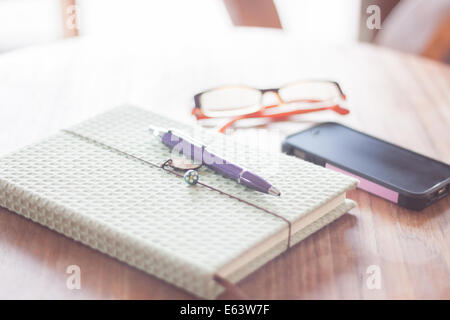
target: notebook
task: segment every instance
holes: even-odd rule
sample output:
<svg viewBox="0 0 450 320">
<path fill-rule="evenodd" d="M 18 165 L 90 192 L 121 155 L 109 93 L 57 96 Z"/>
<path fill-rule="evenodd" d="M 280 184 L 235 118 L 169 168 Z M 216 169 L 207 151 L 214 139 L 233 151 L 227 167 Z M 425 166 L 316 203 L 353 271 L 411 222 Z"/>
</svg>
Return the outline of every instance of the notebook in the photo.
<svg viewBox="0 0 450 320">
<path fill-rule="evenodd" d="M 134 106 L 121 106 L 70 128 L 0 159 L 0 206 L 8 209 L 185 290 L 199 297 L 213 299 L 225 290 L 218 278 L 234 284 L 298 242 L 336 219 L 356 205 L 353 201 L 346 199 L 346 192 L 356 187 L 357 180 L 327 169 L 281 153 L 270 153 L 235 141 L 230 137 L 178 122 Z M 204 167 L 198 170 L 201 182 L 220 191 L 198 185 L 189 185 L 181 178 L 158 167 L 173 156 L 168 148 L 149 135 L 149 125 L 178 129 L 203 142 L 226 159 L 245 167 L 269 181 L 281 191 L 281 198 L 251 190 Z"/>
</svg>

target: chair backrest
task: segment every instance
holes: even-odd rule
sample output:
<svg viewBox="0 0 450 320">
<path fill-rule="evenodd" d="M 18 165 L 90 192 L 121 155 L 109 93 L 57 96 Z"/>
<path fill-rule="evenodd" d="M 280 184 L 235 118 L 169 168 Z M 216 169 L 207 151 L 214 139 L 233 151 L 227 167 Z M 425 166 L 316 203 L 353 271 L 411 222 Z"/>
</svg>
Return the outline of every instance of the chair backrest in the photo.
<svg viewBox="0 0 450 320">
<path fill-rule="evenodd" d="M 450 34 L 449 30 L 450 18 L 450 0 L 403 0 L 393 9 L 382 24 L 382 28 L 377 34 L 374 40 L 375 43 L 381 45 L 408 52 L 423 55 L 440 60 L 445 60 L 450 49 Z"/>
<path fill-rule="evenodd" d="M 232 21 L 234 25 L 239 26 L 267 27 L 272 28 L 282 28 L 279 16 L 273 0 L 223 0 Z"/>
<path fill-rule="evenodd" d="M 444 20 L 436 29 L 433 35 L 429 41 L 423 52 L 424 56 L 437 60 L 443 61 L 450 64 L 450 12 Z"/>
</svg>

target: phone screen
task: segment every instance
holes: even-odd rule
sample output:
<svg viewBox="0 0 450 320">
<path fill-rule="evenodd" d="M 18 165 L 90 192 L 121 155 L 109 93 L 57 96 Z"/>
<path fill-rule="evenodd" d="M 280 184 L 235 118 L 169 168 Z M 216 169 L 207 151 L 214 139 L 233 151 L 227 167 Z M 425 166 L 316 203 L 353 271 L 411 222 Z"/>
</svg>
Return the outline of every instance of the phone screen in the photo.
<svg viewBox="0 0 450 320">
<path fill-rule="evenodd" d="M 421 155 L 370 136 L 336 123 L 324 123 L 286 138 L 286 143 L 300 150 L 309 156 L 316 157 L 322 161 L 366 178 L 372 181 L 377 180 L 382 183 L 412 193 L 423 193 L 450 177 L 450 166 L 446 164 Z"/>
</svg>

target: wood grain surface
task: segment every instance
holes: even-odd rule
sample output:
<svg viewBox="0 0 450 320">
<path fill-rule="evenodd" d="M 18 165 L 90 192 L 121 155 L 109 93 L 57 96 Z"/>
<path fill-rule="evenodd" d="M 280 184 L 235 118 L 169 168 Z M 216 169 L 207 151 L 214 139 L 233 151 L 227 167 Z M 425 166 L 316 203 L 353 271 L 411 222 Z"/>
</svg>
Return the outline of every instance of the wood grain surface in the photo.
<svg viewBox="0 0 450 320">
<path fill-rule="evenodd" d="M 338 80 L 347 96 L 351 114 L 344 117 L 325 112 L 296 118 L 288 122 L 278 122 L 251 129 L 239 129 L 232 133 L 241 139 L 261 139 L 267 142 L 266 133 L 275 138 L 266 147 L 279 151 L 279 141 L 287 134 L 298 131 L 321 121 L 338 121 L 378 137 L 445 162 L 450 163 L 450 67 L 432 61 L 366 45 L 331 47 L 303 45 L 300 40 L 291 38 L 280 32 L 241 31 L 209 41 L 151 39 L 136 45 L 134 39 L 107 41 L 85 38 L 65 41 L 57 44 L 14 51 L 0 56 L 0 155 L 5 154 L 121 103 L 130 102 L 183 121 L 193 121 L 189 116 L 193 94 L 216 85 L 239 83 L 263 87 L 275 87 L 294 80 L 313 78 Z M 355 209 L 292 248 L 241 281 L 239 285 L 252 299 L 450 299 L 450 196 L 420 212 L 413 212 L 360 190 L 354 190 L 347 195 L 359 204 Z M 195 298 L 186 292 L 4 209 L 0 209 L 0 298 L 7 299 L 166 299 Z M 82 285 L 81 290 L 68 290 L 66 268 L 71 265 L 80 265 Z M 368 267 L 374 265 L 379 267 L 382 286 L 378 289 L 368 289 Z"/>
</svg>

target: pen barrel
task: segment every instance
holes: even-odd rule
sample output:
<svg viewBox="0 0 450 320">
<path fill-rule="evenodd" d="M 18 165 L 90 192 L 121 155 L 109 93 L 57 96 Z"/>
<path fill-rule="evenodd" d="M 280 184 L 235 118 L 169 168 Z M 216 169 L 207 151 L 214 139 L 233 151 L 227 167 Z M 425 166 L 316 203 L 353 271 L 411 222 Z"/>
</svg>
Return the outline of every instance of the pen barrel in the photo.
<svg viewBox="0 0 450 320">
<path fill-rule="evenodd" d="M 204 165 L 216 172 L 217 172 L 228 178 L 232 179 L 241 184 L 247 187 L 267 194 L 271 185 L 264 180 L 260 177 L 238 166 L 228 162 L 214 155 L 214 161 L 208 162 L 204 161 Z M 212 154 L 205 150 L 204 153 L 205 158 Z"/>
<path fill-rule="evenodd" d="M 221 174 L 225 177 L 238 181 L 241 173 L 243 169 L 241 167 L 231 163 L 214 154 L 213 154 L 206 150 L 203 150 L 203 164 L 212 170 Z"/>
<path fill-rule="evenodd" d="M 162 137 L 162 142 L 174 152 L 180 153 L 194 161 L 201 163 L 207 167 L 219 173 L 228 178 L 238 181 L 239 176 L 243 169 L 238 166 L 228 162 L 227 161 L 199 146 L 194 145 L 171 133 L 172 132 L 166 132 Z"/>
<path fill-rule="evenodd" d="M 169 130 L 169 132 L 164 133 L 161 139 L 162 143 L 173 150 L 171 152 L 180 153 L 194 161 L 199 163 L 203 163 L 203 149 L 201 146 L 197 146 L 173 134 Z"/>
<path fill-rule="evenodd" d="M 232 163 L 228 162 L 224 159 L 210 152 L 201 146 L 195 145 L 169 132 L 162 135 L 162 143 L 171 149 L 175 152 L 180 153 L 196 162 L 201 163 L 212 170 L 245 186 L 261 192 L 267 193 L 271 185 L 260 177 Z"/>
</svg>

